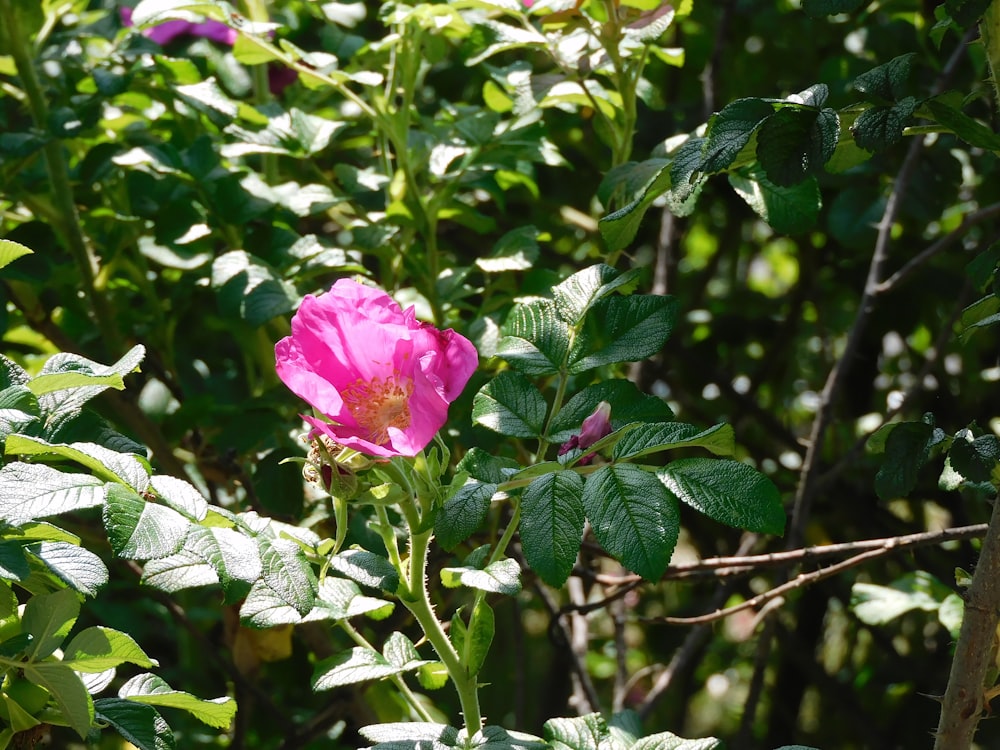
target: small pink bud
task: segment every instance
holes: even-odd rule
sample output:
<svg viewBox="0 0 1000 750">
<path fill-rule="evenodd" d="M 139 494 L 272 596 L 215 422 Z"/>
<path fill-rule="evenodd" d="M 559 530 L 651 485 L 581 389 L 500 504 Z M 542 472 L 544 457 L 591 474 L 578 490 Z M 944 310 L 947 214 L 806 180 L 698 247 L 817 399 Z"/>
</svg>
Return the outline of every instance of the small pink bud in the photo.
<svg viewBox="0 0 1000 750">
<path fill-rule="evenodd" d="M 612 432 L 612 428 L 610 420 L 611 406 L 608 402 L 603 401 L 598 404 L 593 413 L 584 420 L 581 427 L 578 444 L 581 449 L 587 448 Z"/>
<path fill-rule="evenodd" d="M 613 430 L 610 420 L 611 406 L 608 402 L 603 401 L 598 404 L 593 413 L 584 420 L 579 434 L 573 436 L 558 450 L 558 455 L 562 456 L 577 448 L 586 449 L 604 437 L 610 434 Z M 584 465 L 590 464 L 596 454 L 592 453 L 581 458 L 577 463 Z"/>
</svg>

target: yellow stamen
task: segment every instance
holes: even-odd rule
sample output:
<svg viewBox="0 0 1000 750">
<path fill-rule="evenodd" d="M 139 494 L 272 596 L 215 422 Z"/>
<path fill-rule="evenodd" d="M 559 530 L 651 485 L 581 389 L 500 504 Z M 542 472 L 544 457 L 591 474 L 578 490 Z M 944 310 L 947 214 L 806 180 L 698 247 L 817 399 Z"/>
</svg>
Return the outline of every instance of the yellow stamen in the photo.
<svg viewBox="0 0 1000 750">
<path fill-rule="evenodd" d="M 357 380 L 341 392 L 342 399 L 359 426 L 368 432 L 370 441 L 377 445 L 383 445 L 389 442 L 388 428 L 393 427 L 403 430 L 410 425 L 409 399 L 413 390 L 413 383 L 409 379 L 396 377 L 382 378 L 375 377 L 371 381 Z"/>
</svg>

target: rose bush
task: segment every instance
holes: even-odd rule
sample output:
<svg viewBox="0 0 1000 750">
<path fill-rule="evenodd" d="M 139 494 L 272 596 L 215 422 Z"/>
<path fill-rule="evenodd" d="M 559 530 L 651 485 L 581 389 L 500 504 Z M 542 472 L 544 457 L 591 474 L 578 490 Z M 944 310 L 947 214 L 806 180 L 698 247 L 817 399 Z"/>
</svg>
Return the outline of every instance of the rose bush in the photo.
<svg viewBox="0 0 1000 750">
<path fill-rule="evenodd" d="M 344 278 L 335 283 L 328 294 L 306 296 L 292 320 L 292 334 L 278 342 L 275 349 L 277 373 L 284 383 L 326 419 L 303 415 L 316 430 L 340 444 L 374 456 L 414 456 L 426 446 L 446 421 L 448 405 L 459 395 L 478 365 L 478 354 L 472 342 L 450 329 L 442 331 L 416 320 L 413 307 L 404 310 L 384 292 Z"/>
</svg>

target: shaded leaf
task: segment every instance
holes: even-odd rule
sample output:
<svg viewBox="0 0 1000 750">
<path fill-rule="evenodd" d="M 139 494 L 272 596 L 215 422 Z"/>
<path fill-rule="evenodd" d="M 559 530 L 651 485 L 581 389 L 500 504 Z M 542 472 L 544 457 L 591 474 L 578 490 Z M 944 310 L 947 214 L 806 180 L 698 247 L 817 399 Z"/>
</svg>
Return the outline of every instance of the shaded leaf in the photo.
<svg viewBox="0 0 1000 750">
<path fill-rule="evenodd" d="M 536 479 L 525 489 L 522 499 L 522 515 L 520 529 L 522 549 L 528 565 L 549 585 L 558 588 L 564 584 L 572 570 L 580 548 L 585 518 L 582 496 L 584 483 L 580 475 L 573 471 L 552 472 Z"/>
</svg>

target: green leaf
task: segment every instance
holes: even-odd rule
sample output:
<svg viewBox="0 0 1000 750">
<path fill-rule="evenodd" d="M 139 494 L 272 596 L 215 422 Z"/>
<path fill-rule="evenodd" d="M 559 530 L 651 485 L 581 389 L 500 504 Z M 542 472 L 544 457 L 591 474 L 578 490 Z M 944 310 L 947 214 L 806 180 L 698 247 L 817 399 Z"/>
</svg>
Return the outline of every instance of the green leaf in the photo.
<svg viewBox="0 0 1000 750">
<path fill-rule="evenodd" d="M 569 372 L 578 373 L 607 364 L 642 360 L 658 352 L 671 334 L 677 317 L 678 303 L 674 296 L 639 295 L 626 297 L 607 297 L 596 302 L 588 313 L 570 354 Z"/>
<path fill-rule="evenodd" d="M 107 627 L 95 626 L 80 631 L 70 642 L 64 650 L 63 662 L 78 672 L 97 673 L 114 668 L 124 663 L 130 663 L 147 668 L 156 666 L 156 662 L 151 660 L 128 634 Z"/>
<path fill-rule="evenodd" d="M 536 438 L 541 436 L 547 408 L 545 400 L 537 388 L 520 373 L 505 371 L 500 373 L 477 393 L 473 402 L 473 422 L 504 435 L 525 438 Z"/>
<path fill-rule="evenodd" d="M 124 390 L 125 385 L 121 374 L 97 375 L 82 372 L 60 372 L 35 376 L 28 384 L 29 390 L 37 396 L 59 391 L 91 386 Z"/>
<path fill-rule="evenodd" d="M 510 476 L 520 470 L 520 466 L 515 460 L 491 454 L 485 450 L 474 446 L 469 449 L 459 462 L 456 468 L 456 472 L 465 472 L 481 482 L 498 484 L 504 481 Z"/>
<path fill-rule="evenodd" d="M 499 273 L 528 270 L 534 267 L 539 255 L 538 239 L 541 233 L 532 224 L 514 229 L 500 237 L 495 244 L 490 255 L 477 258 L 475 262 L 476 266 L 485 273 Z"/>
<path fill-rule="evenodd" d="M 738 528 L 756 532 L 780 535 L 784 534 L 785 518 L 780 492 L 770 479 L 749 465 L 737 461 L 703 458 L 677 459 L 655 473 L 673 495 L 690 506 L 719 522 Z"/>
<path fill-rule="evenodd" d="M 659 580 L 668 564 L 679 535 L 679 519 L 676 499 L 653 474 L 629 463 L 603 467 L 587 479 L 584 486 L 583 501 L 587 516 L 593 527 L 595 535 L 604 548 L 630 570 L 650 581 Z"/>
<path fill-rule="evenodd" d="M 68 725 L 82 738 L 86 738 L 94 720 L 94 707 L 91 697 L 79 676 L 68 665 L 58 662 L 27 663 L 23 668 L 25 676 L 28 680 L 47 689 L 51 693 Z"/>
<path fill-rule="evenodd" d="M 655 452 L 685 447 L 703 447 L 718 455 L 732 455 L 735 451 L 735 436 L 732 426 L 725 423 L 717 424 L 703 431 L 693 425 L 676 422 L 664 422 L 639 425 L 624 436 L 614 447 L 612 457 L 617 460 L 632 459 Z"/>
<path fill-rule="evenodd" d="M 689 137 L 673 154 L 673 161 L 670 171 L 671 186 L 666 195 L 667 207 L 675 216 L 682 217 L 690 215 L 694 210 L 698 198 L 708 179 L 708 175 L 701 171 L 702 155 L 706 139 L 699 137 Z"/>
<path fill-rule="evenodd" d="M 38 438 L 15 434 L 8 437 L 5 444 L 5 455 L 38 456 L 46 457 L 53 456 L 73 461 L 88 469 L 95 475 L 109 482 L 120 482 L 139 492 L 144 492 L 150 481 L 148 469 L 134 456 L 117 452 L 93 443 L 50 443 Z"/>
<path fill-rule="evenodd" d="M 570 334 L 569 326 L 557 314 L 555 304 L 548 300 L 539 300 L 526 304 L 516 305 L 508 317 L 501 331 L 502 335 L 497 345 L 496 354 L 506 360 L 515 368 L 528 375 L 547 375 L 559 372 L 564 364 L 569 346 Z"/>
<path fill-rule="evenodd" d="M 869 2 L 871 0 L 803 0 L 802 5 L 802 9 L 809 15 L 815 17 L 819 17 L 844 13 L 851 13 Z"/>
<path fill-rule="evenodd" d="M 902 137 L 905 122 L 916 108 L 916 101 L 911 97 L 891 106 L 882 105 L 870 107 L 859 115 L 851 128 L 855 141 L 859 147 L 872 152 L 886 149 L 898 142 Z"/>
<path fill-rule="evenodd" d="M 477 675 L 481 670 L 495 634 L 495 615 L 483 598 L 478 598 L 467 627 L 460 612 L 456 612 L 451 621 L 450 637 L 461 659 L 462 664 L 470 675 Z"/>
<path fill-rule="evenodd" d="M 261 551 L 257 543 L 250 537 L 234 529 L 218 527 L 191 527 L 184 545 L 185 551 L 196 555 L 213 568 L 223 586 L 227 587 L 234 581 L 253 582 L 259 578 L 262 572 Z"/>
<path fill-rule="evenodd" d="M 385 557 L 366 550 L 356 549 L 344 550 L 329 558 L 329 565 L 330 569 L 356 582 L 369 587 L 391 592 L 395 592 L 400 583 L 398 573 L 395 568 Z"/>
<path fill-rule="evenodd" d="M 142 583 L 169 593 L 173 593 L 184 589 L 216 584 L 221 582 L 216 570 L 201 557 L 187 550 L 183 550 L 176 554 L 149 561 L 144 565 Z"/>
<path fill-rule="evenodd" d="M 287 624 L 297 624 L 302 621 L 302 615 L 264 581 L 259 579 L 251 587 L 240 609 L 240 619 L 247 626 L 262 629 Z"/>
<path fill-rule="evenodd" d="M 489 509 L 491 500 L 497 489 L 497 484 L 472 482 L 459 488 L 444 504 L 434 521 L 434 528 L 438 541 L 445 550 L 451 551 L 475 532 L 485 520 Z"/>
<path fill-rule="evenodd" d="M 16 462 L 5 465 L 0 471 L 0 519 L 15 526 L 34 520 L 103 505 L 105 498 L 104 481 L 90 475 L 66 473 L 44 465 Z"/>
<path fill-rule="evenodd" d="M 44 376 L 52 374 L 82 374 L 95 376 L 100 378 L 126 375 L 137 370 L 145 355 L 145 347 L 138 345 L 133 347 L 114 364 L 106 366 L 75 354 L 61 353 L 54 355 L 47 360 L 33 382 Z M 43 412 L 49 415 L 48 422 L 51 429 L 77 416 L 85 403 L 106 390 L 110 386 L 102 384 L 92 384 L 69 387 L 44 393 L 39 396 L 39 403 Z"/>
<path fill-rule="evenodd" d="M 389 601 L 363 595 L 354 581 L 327 576 L 323 579 L 319 586 L 316 606 L 309 616 L 310 620 L 314 618 L 340 620 L 364 615 L 373 620 L 382 620 L 394 611 L 395 605 Z"/>
<path fill-rule="evenodd" d="M 222 127 L 230 123 L 239 114 L 239 105 L 228 96 L 218 84 L 215 78 L 210 76 L 206 79 L 195 84 L 174 86 L 174 91 L 181 100 L 206 116 L 216 127 Z"/>
<path fill-rule="evenodd" d="M 446 567 L 441 570 L 441 579 L 445 586 L 449 588 L 464 586 L 491 593 L 496 593 L 513 596 L 521 592 L 520 573 L 520 567 L 515 559 L 502 559 L 488 565 L 483 569 L 471 567 Z"/>
<path fill-rule="evenodd" d="M 926 571 L 916 571 L 904 575 L 887 587 L 868 583 L 854 583 L 851 592 L 851 608 L 860 620 L 869 625 L 883 625 L 912 610 L 937 611 L 945 599 L 953 593 L 951 589 Z"/>
<path fill-rule="evenodd" d="M 853 85 L 856 91 L 863 94 L 871 100 L 896 101 L 903 97 L 905 85 L 910 75 L 912 66 L 916 57 L 916 53 L 906 53 L 855 78 Z"/>
<path fill-rule="evenodd" d="M 224 22 L 227 18 L 222 5 L 214 0 L 143 0 L 135 6 L 131 21 L 139 28 L 155 25 L 171 19 L 178 19 L 192 21 L 201 21 L 203 15 Z"/>
<path fill-rule="evenodd" d="M 958 108 L 948 103 L 951 97 L 944 95 L 926 100 L 922 103 L 921 112 L 925 108 L 936 121 L 953 132 L 960 138 L 970 145 L 996 152 L 1000 150 L 1000 137 L 992 128 L 965 114 Z"/>
<path fill-rule="evenodd" d="M 963 309 L 961 317 L 961 324 L 963 328 L 963 337 L 969 336 L 975 329 L 988 327 L 1000 323 L 1000 298 L 993 294 L 989 294 Z"/>
<path fill-rule="evenodd" d="M 404 670 L 392 664 L 378 652 L 365 647 L 357 647 L 324 659 L 316 664 L 311 682 L 313 690 L 322 691 L 366 681 L 377 680 L 399 674 Z"/>
<path fill-rule="evenodd" d="M 839 135 L 839 119 L 835 111 L 828 109 L 820 111 L 814 109 L 786 106 L 764 121 L 758 130 L 756 155 L 769 180 L 779 187 L 789 187 L 803 181 L 807 176 L 818 172 L 834 153 Z"/>
<path fill-rule="evenodd" d="M 186 692 L 175 690 L 163 679 L 153 674 L 143 673 L 132 678 L 122 685 L 118 692 L 119 698 L 145 705 L 175 708 L 186 712 L 208 726 L 219 729 L 228 729 L 236 712 L 237 706 L 234 700 L 227 696 L 214 699 L 200 699 Z"/>
<path fill-rule="evenodd" d="M 723 747 L 721 741 L 713 737 L 694 739 L 685 739 L 668 732 L 663 732 L 640 738 L 628 750 L 714 750 Z"/>
<path fill-rule="evenodd" d="M 919 471 L 927 460 L 931 443 L 934 437 L 934 429 L 932 425 L 921 422 L 902 422 L 894 425 L 885 442 L 885 460 L 875 477 L 875 489 L 880 498 L 887 500 L 907 495 L 916 485 Z"/>
<path fill-rule="evenodd" d="M 990 5 L 993 0 L 945 0 L 945 7 L 949 16 L 960 26 L 965 27 L 970 27 L 977 23 Z"/>
<path fill-rule="evenodd" d="M 42 541 L 25 547 L 26 551 L 60 580 L 74 590 L 87 596 L 95 597 L 110 579 L 107 568 L 99 556 L 75 544 L 59 541 Z"/>
<path fill-rule="evenodd" d="M 294 310 L 299 297 L 293 286 L 282 278 L 281 274 L 260 259 L 242 250 L 233 250 L 216 258 L 212 266 L 212 286 L 219 291 L 219 304 L 223 313 L 244 319 L 251 325 L 258 326 L 277 316 L 286 314 Z"/>
<path fill-rule="evenodd" d="M 770 102 L 757 98 L 743 98 L 732 102 L 710 118 L 700 171 L 707 173 L 719 172 L 730 166 L 740 152 L 749 142 L 760 123 L 774 114 L 774 107 Z"/>
<path fill-rule="evenodd" d="M 966 264 L 965 273 L 977 290 L 983 291 L 993 282 L 997 269 L 1000 264 L 1000 242 L 995 242 L 986 249 L 976 255 L 974 259 Z M 999 298 L 993 297 L 999 302 Z"/>
<path fill-rule="evenodd" d="M 449 675 L 446 666 L 441 662 L 433 661 L 424 665 L 417 670 L 417 679 L 423 689 L 428 690 L 437 690 L 442 688 L 448 683 Z"/>
<path fill-rule="evenodd" d="M 553 746 L 557 750 L 604 750 L 608 747 L 609 731 L 607 724 L 600 714 L 594 713 L 572 718 L 553 718 L 544 723 L 544 736 Z"/>
<path fill-rule="evenodd" d="M 176 747 L 170 727 L 154 707 L 119 698 L 104 698 L 94 701 L 95 718 L 109 725 L 125 739 L 139 750 L 172 750 Z"/>
<path fill-rule="evenodd" d="M 19 541 L 0 541 L 0 584 L 4 581 L 24 581 L 28 579 L 32 572 L 25 554 L 25 548 Z"/>
<path fill-rule="evenodd" d="M 970 441 L 965 438 L 968 432 L 963 430 L 956 435 L 948 454 L 952 467 L 966 479 L 973 482 L 985 482 L 990 480 L 992 473 L 1000 459 L 1000 441 L 995 435 L 989 434 L 982 435 Z"/>
<path fill-rule="evenodd" d="M 553 300 L 560 317 L 571 325 L 576 326 L 597 301 L 614 292 L 629 293 L 635 289 L 638 283 L 638 268 L 620 274 L 613 268 L 605 264 L 596 264 L 576 272 L 557 285 L 553 287 Z"/>
<path fill-rule="evenodd" d="M 564 442 L 578 432 L 584 420 L 593 413 L 599 403 L 603 401 L 612 405 L 611 420 L 613 429 L 618 429 L 628 424 L 638 422 L 664 422 L 673 418 L 673 413 L 665 401 L 660 398 L 642 393 L 634 383 L 625 379 L 609 379 L 587 387 L 573 396 L 563 407 L 552 421 L 547 439 L 551 442 Z"/>
<path fill-rule="evenodd" d="M 205 518 L 208 508 L 208 503 L 200 491 L 189 482 L 169 475 L 155 475 L 150 478 L 150 483 L 159 498 L 167 505 L 194 521 L 200 521 Z"/>
<path fill-rule="evenodd" d="M 791 187 L 782 187 L 774 184 L 762 174 L 743 175 L 734 173 L 729 175 L 730 184 L 740 197 L 765 221 L 777 232 L 784 234 L 794 234 L 808 231 L 815 225 L 821 206 L 821 197 L 818 184 L 815 177 L 810 177 Z"/>
<path fill-rule="evenodd" d="M 365 739 L 373 743 L 371 750 L 443 750 L 460 747 L 465 748 L 465 743 L 459 744 L 459 730 L 446 725 L 427 722 L 397 722 L 395 723 L 385 723 L 363 727 L 358 731 Z"/>
<path fill-rule="evenodd" d="M 258 537 L 263 580 L 289 605 L 293 607 L 300 615 L 305 615 L 312 609 L 317 587 L 315 576 L 299 545 L 289 539 L 270 539 Z"/>
<path fill-rule="evenodd" d="M 181 549 L 192 525 L 188 519 L 170 508 L 149 502 L 133 491 L 121 485 L 109 484 L 107 490 L 107 498 L 104 509 L 104 523 L 112 548 L 119 557 L 135 560 L 146 560 L 160 558 L 176 553 Z"/>
<path fill-rule="evenodd" d="M 29 254 L 34 254 L 31 249 L 19 243 L 5 239 L 0 239 L 0 268 L 3 268 L 19 258 Z"/>
<path fill-rule="evenodd" d="M 643 188 L 631 202 L 619 209 L 601 218 L 599 224 L 600 233 L 610 252 L 616 252 L 626 247 L 634 238 L 637 233 L 647 209 L 654 200 L 677 184 L 673 179 L 669 161 L 657 165 Z M 701 164 L 700 150 L 697 156 L 697 164 Z"/>
<path fill-rule="evenodd" d="M 585 481 L 574 471 L 563 471 L 548 474 L 534 480 L 525 490 L 522 496 L 520 533 L 523 552 L 528 565 L 550 586 L 560 588 L 568 578 L 579 553 L 585 518 L 582 496 Z"/>
<path fill-rule="evenodd" d="M 63 589 L 52 593 L 34 595 L 27 602 L 21 619 L 22 631 L 31 635 L 32 640 L 25 653 L 28 659 L 34 661 L 45 659 L 60 647 L 79 615 L 81 606 L 80 597 L 71 589 Z"/>
</svg>

